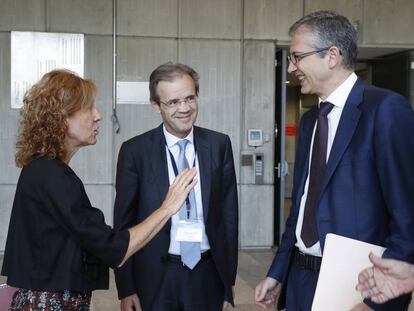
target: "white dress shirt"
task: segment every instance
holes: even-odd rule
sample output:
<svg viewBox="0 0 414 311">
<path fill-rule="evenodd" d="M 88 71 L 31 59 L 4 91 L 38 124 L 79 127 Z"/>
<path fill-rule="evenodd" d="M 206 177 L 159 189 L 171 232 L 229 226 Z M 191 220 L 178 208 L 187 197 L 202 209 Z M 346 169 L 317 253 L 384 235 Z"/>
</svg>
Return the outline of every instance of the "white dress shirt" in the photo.
<svg viewBox="0 0 414 311">
<path fill-rule="evenodd" d="M 328 130 L 327 152 L 326 154 L 327 158 L 326 161 L 328 161 L 330 153 L 334 140 L 344 106 L 349 95 L 357 79 L 356 73 L 352 73 L 349 77 L 328 96 L 325 101 L 332 103 L 334 106 L 330 113 L 327 116 L 329 129 Z M 320 241 L 308 248 L 305 245 L 301 238 L 301 233 L 304 215 L 305 204 L 308 192 L 309 182 L 309 175 L 314 137 L 316 129 L 317 122 L 315 122 L 312 137 L 309 154 L 310 156 L 307 177 L 300 203 L 300 207 L 295 234 L 296 232 L 297 243 L 295 244 L 301 252 L 316 256 L 322 256 Z M 323 100 L 319 98 L 319 105 Z"/>
<path fill-rule="evenodd" d="M 202 227 L 202 241 L 200 245 L 200 248 L 202 252 L 210 249 L 210 247 L 205 230 L 202 201 L 201 186 L 201 180 L 199 177 L 199 166 L 198 159 L 195 152 L 193 128 L 186 138 L 189 142 L 186 147 L 185 154 L 187 161 L 191 167 L 195 161 L 195 166 L 197 170 L 198 174 L 196 175 L 197 183 L 194 188 L 197 214 L 197 218 L 200 222 Z M 173 156 L 176 164 L 178 160 L 179 150 L 178 141 L 183 139 L 176 137 L 168 132 L 163 125 L 163 130 L 166 142 L 166 146 L 165 150 L 167 159 L 169 179 L 170 185 L 172 184 L 176 176 L 175 175 L 170 156 L 170 151 Z M 169 254 L 180 255 L 180 243 L 175 240 L 179 218 L 179 211 L 171 217 L 170 245 L 169 250 Z"/>
</svg>

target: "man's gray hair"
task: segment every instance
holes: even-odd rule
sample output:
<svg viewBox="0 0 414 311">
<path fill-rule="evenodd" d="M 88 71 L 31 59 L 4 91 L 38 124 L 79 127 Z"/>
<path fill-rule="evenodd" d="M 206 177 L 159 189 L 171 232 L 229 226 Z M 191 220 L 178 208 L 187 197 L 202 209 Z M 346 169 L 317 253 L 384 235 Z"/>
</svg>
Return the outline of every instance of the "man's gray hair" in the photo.
<svg viewBox="0 0 414 311">
<path fill-rule="evenodd" d="M 321 10 L 311 13 L 301 18 L 290 27 L 289 34 L 291 36 L 295 33 L 302 30 L 307 30 L 315 36 L 314 49 L 320 49 L 335 46 L 339 49 L 343 57 L 345 68 L 352 70 L 355 68 L 357 57 L 357 31 L 346 17 L 334 11 Z M 322 51 L 319 55 L 323 56 L 325 55 Z"/>
</svg>

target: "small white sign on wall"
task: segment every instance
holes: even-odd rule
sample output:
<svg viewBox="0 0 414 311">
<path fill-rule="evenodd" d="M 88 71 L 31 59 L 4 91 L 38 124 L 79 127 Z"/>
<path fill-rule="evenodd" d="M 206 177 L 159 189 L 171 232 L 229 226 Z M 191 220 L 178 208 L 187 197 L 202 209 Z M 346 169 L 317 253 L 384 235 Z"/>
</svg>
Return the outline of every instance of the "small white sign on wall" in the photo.
<svg viewBox="0 0 414 311">
<path fill-rule="evenodd" d="M 117 81 L 117 104 L 149 104 L 149 82 L 124 81 Z"/>
<path fill-rule="evenodd" d="M 54 69 L 61 68 L 68 69 L 75 72 L 83 78 L 84 72 L 84 34 L 57 33 L 35 32 L 25 32 L 11 31 L 11 107 L 19 109 L 22 105 L 23 96 L 30 87 L 35 83 L 46 73 Z"/>
</svg>

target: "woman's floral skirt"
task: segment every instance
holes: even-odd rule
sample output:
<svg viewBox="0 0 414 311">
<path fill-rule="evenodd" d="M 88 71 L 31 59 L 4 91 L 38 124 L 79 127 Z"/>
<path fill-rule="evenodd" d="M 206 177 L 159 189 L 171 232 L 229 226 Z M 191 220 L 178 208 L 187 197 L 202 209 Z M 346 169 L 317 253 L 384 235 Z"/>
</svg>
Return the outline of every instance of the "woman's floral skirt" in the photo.
<svg viewBox="0 0 414 311">
<path fill-rule="evenodd" d="M 13 296 L 9 309 L 9 311 L 82 311 L 90 311 L 91 292 L 75 292 L 67 290 L 56 292 L 47 292 L 35 291 L 24 289 L 18 289 Z"/>
</svg>

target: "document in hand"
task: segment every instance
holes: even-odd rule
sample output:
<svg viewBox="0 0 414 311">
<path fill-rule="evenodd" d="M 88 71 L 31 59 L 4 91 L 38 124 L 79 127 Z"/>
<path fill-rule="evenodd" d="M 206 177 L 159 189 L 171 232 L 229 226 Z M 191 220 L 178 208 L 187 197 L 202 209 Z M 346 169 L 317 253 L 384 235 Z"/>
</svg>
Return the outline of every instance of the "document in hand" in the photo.
<svg viewBox="0 0 414 311">
<path fill-rule="evenodd" d="M 355 289 L 360 271 L 372 265 L 368 257 L 369 253 L 372 252 L 380 257 L 386 248 L 357 240 L 330 233 L 326 237 L 321 267 L 312 308 L 312 311 L 348 311 L 363 300 L 359 292 Z"/>
</svg>

